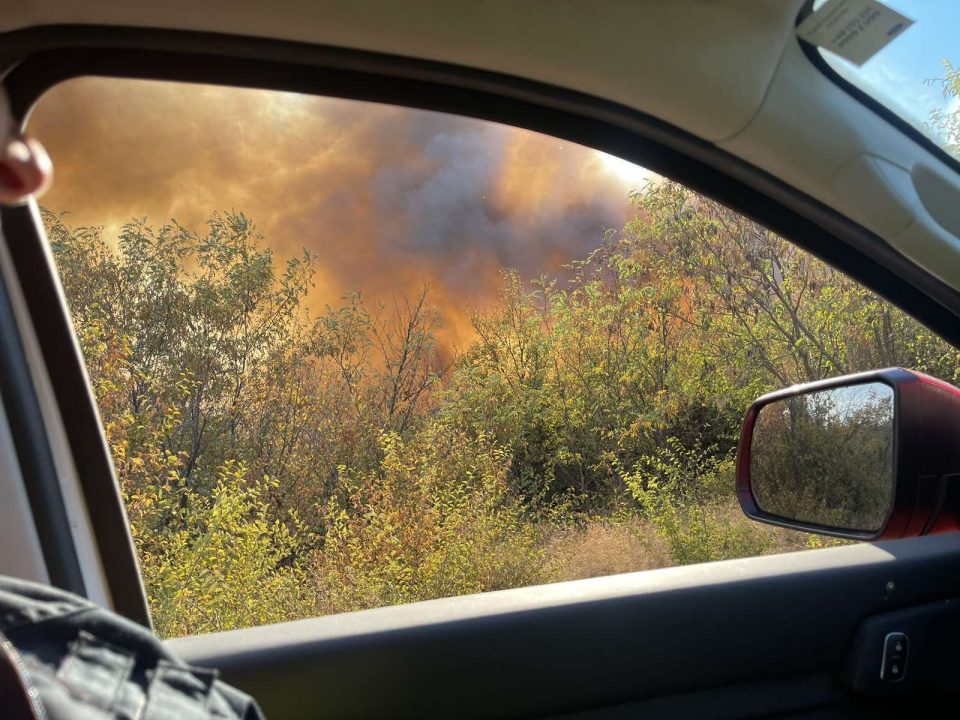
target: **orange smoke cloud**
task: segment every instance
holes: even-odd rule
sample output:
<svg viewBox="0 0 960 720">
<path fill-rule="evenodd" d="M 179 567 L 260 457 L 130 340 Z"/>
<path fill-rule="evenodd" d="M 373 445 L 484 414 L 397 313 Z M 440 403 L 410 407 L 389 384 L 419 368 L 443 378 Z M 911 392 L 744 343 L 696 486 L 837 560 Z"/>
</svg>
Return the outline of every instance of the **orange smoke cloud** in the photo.
<svg viewBox="0 0 960 720">
<path fill-rule="evenodd" d="M 76 225 L 104 225 L 109 234 L 135 216 L 159 225 L 172 218 L 197 231 L 212 210 L 241 211 L 252 218 L 278 256 L 284 259 L 307 247 L 318 261 L 317 287 L 309 301 L 316 307 L 337 303 L 342 296 L 357 291 L 374 300 L 417 290 L 426 282 L 447 326 L 442 343 L 462 347 L 470 338 L 468 311 L 488 305 L 498 294 L 500 268 L 515 269 L 527 277 L 558 271 L 569 260 L 583 256 L 599 243 L 606 228 L 621 226 L 632 211 L 626 194 L 644 182 L 643 174 L 598 152 L 538 134 L 493 123 L 378 104 L 275 92 L 146 81 L 85 78 L 66 82 L 41 98 L 30 120 L 30 131 L 45 143 L 54 161 L 56 177 L 44 204 Z"/>
</svg>

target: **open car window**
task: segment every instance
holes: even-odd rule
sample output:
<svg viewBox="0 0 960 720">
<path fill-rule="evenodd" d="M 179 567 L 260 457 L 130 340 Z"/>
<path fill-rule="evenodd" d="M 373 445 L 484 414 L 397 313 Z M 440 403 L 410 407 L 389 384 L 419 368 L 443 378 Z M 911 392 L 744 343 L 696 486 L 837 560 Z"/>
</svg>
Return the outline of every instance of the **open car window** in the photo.
<svg viewBox="0 0 960 720">
<path fill-rule="evenodd" d="M 462 117 L 363 102 L 276 92 L 135 80 L 80 78 L 51 89 L 37 104 L 29 125 L 50 151 L 59 173 L 42 212 L 114 458 L 157 630 L 163 636 L 185 635 L 404 602 L 636 570 L 816 547 L 834 541 L 750 523 L 739 510 L 733 488 L 734 454 L 743 411 L 758 394 L 790 384 L 896 364 L 960 382 L 960 356 L 919 323 L 763 227 L 703 196 L 608 155 L 529 131 Z"/>
</svg>

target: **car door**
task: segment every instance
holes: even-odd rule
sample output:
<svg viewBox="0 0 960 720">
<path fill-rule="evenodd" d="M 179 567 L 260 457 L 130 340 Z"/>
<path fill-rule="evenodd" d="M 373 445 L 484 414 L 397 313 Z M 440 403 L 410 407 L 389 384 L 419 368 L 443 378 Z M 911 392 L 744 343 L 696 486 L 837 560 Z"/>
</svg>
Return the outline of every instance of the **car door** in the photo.
<svg viewBox="0 0 960 720">
<path fill-rule="evenodd" d="M 960 589 L 960 536 L 950 534 L 693 565 L 426 601 L 169 640 L 169 647 L 189 662 L 217 668 L 226 680 L 256 696 L 269 717 L 891 717 L 935 702 L 954 689 L 949 651 L 958 631 L 952 604 Z M 141 77 L 290 90 L 427 108 L 514 124 L 618 153 L 716 198 L 819 255 L 955 341 L 959 329 L 957 292 L 901 255 L 894 254 L 861 226 L 713 146 L 638 113 L 574 92 L 465 68 L 351 51 L 250 39 L 143 30 L 75 30 L 23 32 L 3 39 L 6 57 L 18 63 L 4 80 L 15 110 L 22 118 L 45 89 L 74 76 Z M 96 598 L 138 622 L 150 623 L 146 598 L 104 434 L 38 212 L 31 206 L 4 209 L 3 374 L 0 389 L 18 467 L 7 479 L 21 499 L 11 518 L 33 517 L 19 541 L 33 562 L 23 573 Z M 896 686 L 880 681 L 883 637 L 894 630 L 911 636 L 910 682 Z"/>
</svg>

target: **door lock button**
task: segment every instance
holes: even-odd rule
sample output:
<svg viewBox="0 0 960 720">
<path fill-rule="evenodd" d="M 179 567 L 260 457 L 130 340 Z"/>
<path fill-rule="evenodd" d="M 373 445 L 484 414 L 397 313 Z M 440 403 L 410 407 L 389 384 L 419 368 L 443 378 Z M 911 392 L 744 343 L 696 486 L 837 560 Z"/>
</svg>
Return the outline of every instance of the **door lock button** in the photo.
<svg viewBox="0 0 960 720">
<path fill-rule="evenodd" d="M 882 680 L 889 682 L 898 682 L 904 679 L 906 672 L 909 648 L 909 640 L 906 634 L 901 632 L 892 632 L 887 634 L 884 641 L 883 656 L 880 674 Z"/>
</svg>

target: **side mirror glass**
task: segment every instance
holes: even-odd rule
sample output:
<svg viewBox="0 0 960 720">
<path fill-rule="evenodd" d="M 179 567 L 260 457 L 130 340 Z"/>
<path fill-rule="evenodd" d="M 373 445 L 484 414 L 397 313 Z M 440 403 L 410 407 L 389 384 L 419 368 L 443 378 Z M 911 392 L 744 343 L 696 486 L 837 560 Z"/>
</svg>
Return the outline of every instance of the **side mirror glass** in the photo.
<svg viewBox="0 0 960 720">
<path fill-rule="evenodd" d="M 879 531 L 892 507 L 894 483 L 894 390 L 880 381 L 810 392 L 770 402 L 759 410 L 754 427 L 750 467 L 754 497 L 761 511 L 804 523 L 867 532 Z"/>
<path fill-rule="evenodd" d="M 737 490 L 741 506 L 749 517 L 767 523 L 824 534 L 865 540 L 913 536 L 960 528 L 960 390 L 940 380 L 898 367 L 791 387 L 759 398 L 748 411 L 738 449 Z"/>
</svg>

